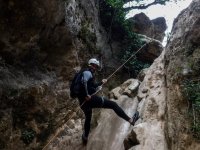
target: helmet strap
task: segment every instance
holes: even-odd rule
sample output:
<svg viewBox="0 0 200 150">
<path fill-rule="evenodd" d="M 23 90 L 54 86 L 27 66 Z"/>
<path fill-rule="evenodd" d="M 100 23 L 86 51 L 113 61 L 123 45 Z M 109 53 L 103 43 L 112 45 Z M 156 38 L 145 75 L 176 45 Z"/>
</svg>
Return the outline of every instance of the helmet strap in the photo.
<svg viewBox="0 0 200 150">
<path fill-rule="evenodd" d="M 93 64 L 89 64 L 89 66 L 94 73 L 97 69 Z"/>
</svg>

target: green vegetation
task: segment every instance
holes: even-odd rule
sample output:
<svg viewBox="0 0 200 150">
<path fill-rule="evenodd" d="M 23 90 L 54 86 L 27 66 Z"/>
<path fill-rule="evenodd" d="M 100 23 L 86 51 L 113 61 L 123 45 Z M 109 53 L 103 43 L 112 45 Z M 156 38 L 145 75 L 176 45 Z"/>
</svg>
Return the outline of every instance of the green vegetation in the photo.
<svg viewBox="0 0 200 150">
<path fill-rule="evenodd" d="M 122 62 L 124 62 L 139 49 L 141 48 L 143 44 L 146 44 L 142 41 L 141 41 L 137 34 L 133 33 L 130 32 L 129 35 L 124 38 L 123 45 L 126 45 L 123 48 L 122 53 L 123 53 L 121 58 Z M 131 60 L 126 63 L 126 68 L 127 66 L 130 71 L 132 76 L 136 76 L 142 69 L 147 68 L 151 65 L 150 64 L 146 62 L 144 62 L 138 59 L 137 55 L 135 55 Z"/>
<path fill-rule="evenodd" d="M 199 140 L 200 140 L 200 79 L 196 79 L 198 80 L 185 80 L 183 83 L 183 93 L 186 95 L 184 96 L 188 99 L 190 106 L 190 110 L 192 111 L 191 115 L 192 113 L 193 120 L 191 130 L 193 134 L 193 136 Z"/>
<path fill-rule="evenodd" d="M 191 103 L 196 105 L 200 105 L 200 80 L 185 80 L 183 84 L 184 88 L 184 93 L 185 93 L 187 97 L 190 102 Z"/>
<path fill-rule="evenodd" d="M 130 31 L 130 22 L 127 20 L 125 20 L 126 13 L 123 8 L 124 3 L 123 0 L 105 0 L 100 2 L 100 16 L 102 23 L 102 24 L 105 28 L 109 34 L 114 32 L 119 34 L 123 36 L 129 33 L 126 33 Z M 122 36 L 121 38 L 123 38 Z M 116 31 L 118 32 L 115 32 Z"/>
<path fill-rule="evenodd" d="M 100 3 L 100 15 L 102 22 L 103 25 L 107 31 L 110 39 L 111 35 L 113 39 L 117 40 L 122 41 L 122 49 L 120 55 L 121 56 L 118 56 L 122 63 L 125 61 L 136 51 L 144 44 L 136 33 L 132 32 L 133 21 L 132 23 L 130 20 L 125 20 L 126 13 L 123 8 L 124 2 L 123 0 L 105 0 Z M 151 66 L 148 63 L 140 61 L 136 55 L 135 57 L 130 60 L 126 65 L 126 70 L 127 68 L 130 74 L 130 75 L 135 77 L 140 71 L 142 69 Z M 107 40 L 110 41 L 112 39 Z"/>
<path fill-rule="evenodd" d="M 192 132 L 194 137 L 199 140 L 200 140 L 200 116 L 199 118 L 200 114 L 200 106 L 198 105 L 194 105 L 193 108 L 193 121 L 191 129 Z"/>
<path fill-rule="evenodd" d="M 36 133 L 34 130 L 30 129 L 24 129 L 26 130 L 22 131 L 21 137 L 22 141 L 26 144 L 30 144 L 34 138 Z"/>
</svg>

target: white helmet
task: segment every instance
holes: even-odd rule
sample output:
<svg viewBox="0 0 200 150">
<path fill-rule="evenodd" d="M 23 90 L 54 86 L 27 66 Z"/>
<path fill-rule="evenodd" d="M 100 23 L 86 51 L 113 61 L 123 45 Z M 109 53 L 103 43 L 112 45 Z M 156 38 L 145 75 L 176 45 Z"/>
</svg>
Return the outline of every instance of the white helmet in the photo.
<svg viewBox="0 0 200 150">
<path fill-rule="evenodd" d="M 94 64 L 98 66 L 99 67 L 100 67 L 100 63 L 99 62 L 96 58 L 93 58 L 88 61 L 89 66 L 90 64 Z"/>
</svg>

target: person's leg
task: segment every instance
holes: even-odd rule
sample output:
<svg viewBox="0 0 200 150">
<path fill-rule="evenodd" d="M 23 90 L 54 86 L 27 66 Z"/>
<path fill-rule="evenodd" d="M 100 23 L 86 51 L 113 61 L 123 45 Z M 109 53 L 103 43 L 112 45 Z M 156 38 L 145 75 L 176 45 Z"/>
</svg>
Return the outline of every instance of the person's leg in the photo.
<svg viewBox="0 0 200 150">
<path fill-rule="evenodd" d="M 135 124 L 135 123 L 139 118 L 139 114 L 137 111 L 131 119 L 124 111 L 116 102 L 109 100 L 108 100 L 105 98 L 101 99 L 103 98 L 98 96 L 93 96 L 91 100 L 88 103 L 88 105 L 92 108 L 104 108 L 113 109 L 117 115 L 127 121 L 133 125 Z"/>
<path fill-rule="evenodd" d="M 119 107 L 117 103 L 113 101 L 105 99 L 106 98 L 102 99 L 102 97 L 96 96 L 92 96 L 91 100 L 86 102 L 82 107 L 82 109 L 85 115 L 84 133 L 84 136 L 87 138 L 89 134 L 90 130 L 90 125 L 92 114 L 92 108 L 104 108 L 113 109 L 118 116 L 129 122 L 130 122 L 133 126 L 136 120 L 133 119 L 127 116 L 127 115 L 123 110 L 121 107 Z"/>
<path fill-rule="evenodd" d="M 117 115 L 127 121 L 131 120 L 130 119 L 130 117 L 128 117 L 126 113 L 125 113 L 121 107 L 119 107 L 117 103 L 113 101 L 105 99 L 106 98 L 101 99 L 103 98 L 98 96 L 93 96 L 91 100 L 88 102 L 88 106 L 89 104 L 91 108 L 104 108 L 113 109 Z"/>
<path fill-rule="evenodd" d="M 84 106 L 83 111 L 85 115 L 84 131 L 84 136 L 87 138 L 89 134 L 90 130 L 90 125 L 92 114 L 92 109 L 87 107 L 85 107 Z"/>
<path fill-rule="evenodd" d="M 127 121 L 128 121 L 132 118 L 128 117 L 128 116 L 124 111 L 116 102 L 109 100 L 108 100 L 104 98 L 104 104 L 102 108 L 106 108 L 113 109 L 117 115 Z"/>
</svg>

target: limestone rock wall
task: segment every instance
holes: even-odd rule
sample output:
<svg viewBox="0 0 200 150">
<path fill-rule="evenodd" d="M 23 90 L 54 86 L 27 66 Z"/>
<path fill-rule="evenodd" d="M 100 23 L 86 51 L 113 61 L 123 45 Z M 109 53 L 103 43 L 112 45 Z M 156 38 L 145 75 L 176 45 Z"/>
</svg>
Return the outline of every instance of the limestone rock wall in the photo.
<svg viewBox="0 0 200 150">
<path fill-rule="evenodd" d="M 199 72 L 200 64 L 199 66 L 200 58 L 200 36 L 199 32 L 200 28 L 200 0 L 194 0 L 188 8 L 182 11 L 179 15 L 175 20 L 173 25 L 172 34 L 168 44 L 166 48 L 166 66 L 167 94 L 167 112 L 166 128 L 167 126 L 166 134 L 169 144 L 169 149 L 193 149 L 195 150 L 200 148 L 200 146 L 197 142 L 195 138 L 193 138 L 192 131 L 193 115 L 189 115 L 192 111 L 190 100 L 184 95 L 186 94 L 183 89 L 183 85 L 186 80 L 192 81 L 193 80 L 197 80 L 199 77 Z"/>
<path fill-rule="evenodd" d="M 106 48 L 106 42 L 105 33 L 98 19 L 98 1 L 87 1 L 65 0 L 25 1 L 7 0 L 9 1 L 0 0 L 0 75 L 0 137 L 0 149 L 13 149 L 16 147 L 19 149 L 41 149 L 50 137 L 55 134 L 56 129 L 66 122 L 78 105 L 77 101 L 73 101 L 69 96 L 69 81 L 74 73 L 74 68 L 78 67 L 90 57 L 99 55 L 102 49 L 107 51 L 109 58 L 109 49 Z M 77 127 L 80 131 L 82 119 L 82 112 L 77 112 L 69 123 L 73 133 L 78 132 Z"/>
<path fill-rule="evenodd" d="M 137 93 L 136 98 L 138 101 L 138 105 L 137 110 L 138 110 L 140 114 L 140 118 L 136 123 L 136 124 L 133 128 L 133 129 L 127 137 L 124 142 L 125 144 L 125 149 L 138 150 L 147 150 L 152 149 L 167 150 L 168 146 L 167 141 L 165 135 L 165 130 L 166 96 L 166 85 L 165 78 L 164 57 L 165 51 L 163 51 L 161 55 L 154 62 L 151 66 L 146 72 L 145 70 L 145 76 L 140 85 Z M 140 144 L 135 144 L 138 143 Z"/>
<path fill-rule="evenodd" d="M 160 17 L 152 20 L 150 20 L 148 16 L 145 15 L 147 14 L 141 13 L 139 14 L 137 14 L 131 18 L 130 19 L 133 23 L 133 31 L 137 33 L 142 34 L 154 39 L 158 40 L 162 42 L 165 36 L 165 31 L 167 28 L 166 21 L 164 17 Z"/>
<path fill-rule="evenodd" d="M 138 150 L 142 149 L 143 150 L 147 149 L 176 150 L 182 149 L 183 150 L 196 150 L 200 148 L 200 145 L 192 130 L 192 126 L 194 119 L 191 113 L 192 111 L 191 102 L 186 95 L 183 88 L 190 85 L 183 85 L 186 80 L 193 81 L 199 81 L 199 65 L 200 55 L 199 44 L 200 40 L 199 36 L 200 2 L 199 0 L 194 0 L 189 7 L 181 12 L 174 22 L 171 36 L 165 49 L 161 55 L 154 62 L 148 70 L 145 70 L 145 76 L 139 88 L 137 97 L 139 101 L 139 105 L 138 110 L 140 111 L 141 117 L 138 121 L 130 134 L 125 140 L 125 146 L 127 149 Z M 135 145 L 137 139 L 140 144 Z M 134 137 L 136 133 L 137 138 Z"/>
</svg>

